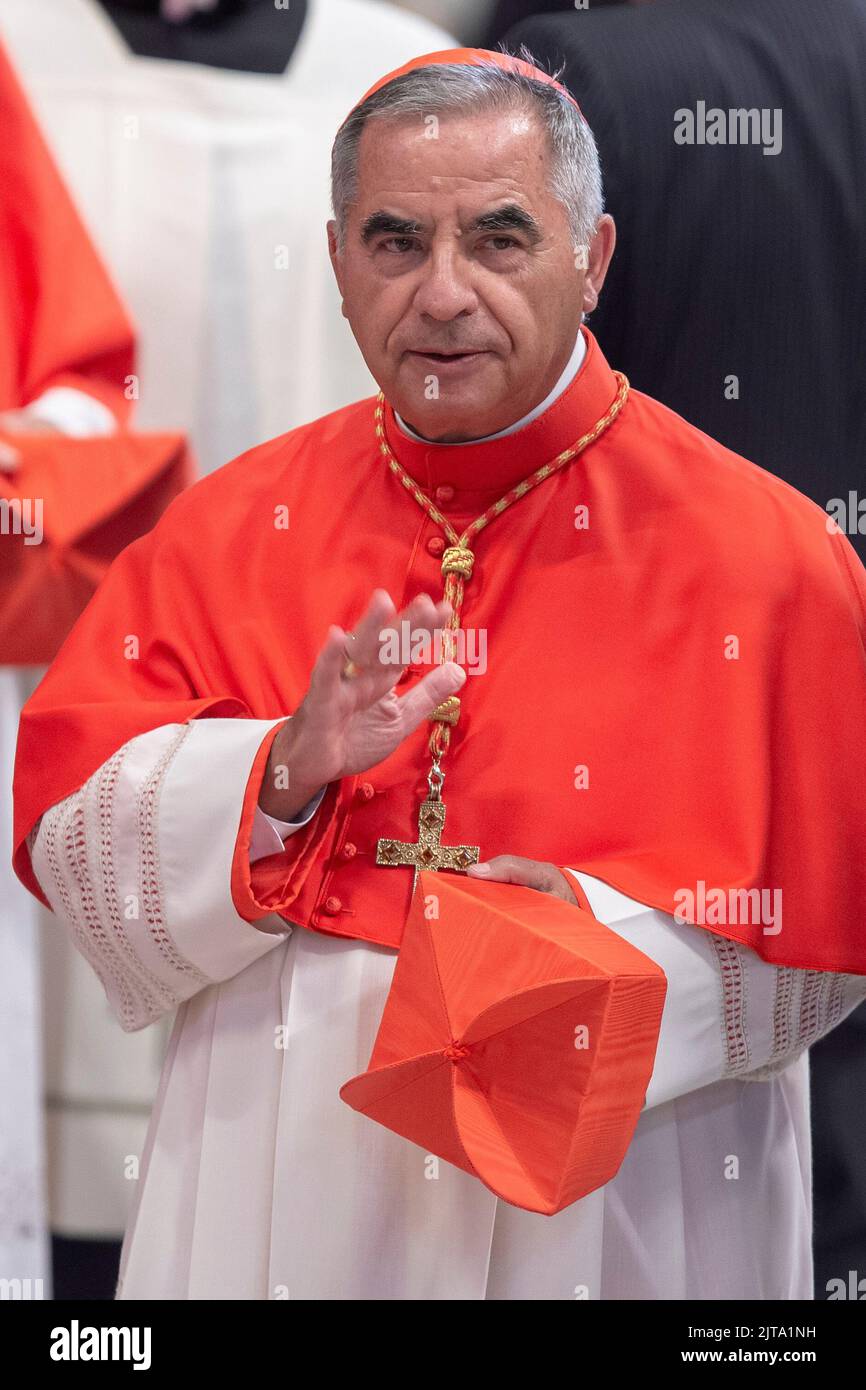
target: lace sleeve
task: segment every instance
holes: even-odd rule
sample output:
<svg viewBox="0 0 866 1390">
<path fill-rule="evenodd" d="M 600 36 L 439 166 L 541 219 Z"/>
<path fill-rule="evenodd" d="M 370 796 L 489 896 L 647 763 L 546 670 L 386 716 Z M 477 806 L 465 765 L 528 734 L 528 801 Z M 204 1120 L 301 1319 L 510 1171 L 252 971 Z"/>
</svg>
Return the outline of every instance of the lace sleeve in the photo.
<svg viewBox="0 0 866 1390">
<path fill-rule="evenodd" d="M 54 912 L 101 981 L 110 1004 L 124 1031 L 140 1030 L 205 987 L 229 978 L 291 935 L 291 928 L 277 917 L 252 926 L 237 915 L 231 897 L 231 867 L 240 810 L 252 761 L 270 721 L 208 719 L 161 727 L 128 741 L 76 791 L 44 813 L 29 839 L 33 869 Z"/>
</svg>

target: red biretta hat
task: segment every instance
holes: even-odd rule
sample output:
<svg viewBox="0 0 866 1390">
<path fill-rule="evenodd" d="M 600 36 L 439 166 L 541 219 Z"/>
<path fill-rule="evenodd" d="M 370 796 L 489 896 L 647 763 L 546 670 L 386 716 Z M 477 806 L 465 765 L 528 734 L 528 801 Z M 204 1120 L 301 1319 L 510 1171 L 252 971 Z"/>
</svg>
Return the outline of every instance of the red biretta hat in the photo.
<svg viewBox="0 0 866 1390">
<path fill-rule="evenodd" d="M 510 1204 L 549 1216 L 606 1183 L 617 1173 L 633 1134 L 651 1076 L 667 983 L 658 965 L 579 906 L 527 887 L 423 871 L 419 874 L 395 971 L 367 1071 L 342 1085 L 340 1095 L 349 1106 L 476 1177 Z"/>
</svg>

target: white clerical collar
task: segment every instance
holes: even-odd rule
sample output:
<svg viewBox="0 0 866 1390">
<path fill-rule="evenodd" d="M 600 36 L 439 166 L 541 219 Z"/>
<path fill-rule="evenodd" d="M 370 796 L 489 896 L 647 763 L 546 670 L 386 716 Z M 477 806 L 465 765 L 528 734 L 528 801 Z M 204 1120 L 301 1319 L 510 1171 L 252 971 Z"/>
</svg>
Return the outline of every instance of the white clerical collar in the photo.
<svg viewBox="0 0 866 1390">
<path fill-rule="evenodd" d="M 546 411 L 568 386 L 580 368 L 586 351 L 585 339 L 579 328 L 576 340 L 570 357 L 557 382 L 545 398 L 529 412 L 516 422 L 495 433 L 475 439 L 438 445 L 435 447 L 460 447 L 467 444 L 475 444 L 495 440 L 515 432 L 528 424 Z M 394 418 L 403 433 L 416 441 L 429 445 L 432 441 L 425 439 L 417 433 L 394 410 Z"/>
</svg>

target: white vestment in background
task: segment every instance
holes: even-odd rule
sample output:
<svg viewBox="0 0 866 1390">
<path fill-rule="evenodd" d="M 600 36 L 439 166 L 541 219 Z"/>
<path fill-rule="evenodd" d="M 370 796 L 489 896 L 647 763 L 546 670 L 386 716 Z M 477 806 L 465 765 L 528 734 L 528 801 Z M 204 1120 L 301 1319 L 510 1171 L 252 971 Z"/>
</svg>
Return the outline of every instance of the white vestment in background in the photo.
<svg viewBox="0 0 866 1390">
<path fill-rule="evenodd" d="M 0 1278 L 10 1280 L 16 1296 L 39 1299 L 52 1297 L 52 1285 L 47 1221 L 42 1029 L 41 964 L 43 908 L 16 878 L 8 852 L 0 864 Z M 12 782 L 20 709 L 43 677 L 44 667 L 0 667 L 0 844 L 11 848 L 13 836 Z M 116 426 L 115 416 L 101 403 L 81 389 L 50 386 L 31 402 L 21 402 L 21 409 L 67 435 L 76 437 L 112 433 Z"/>
<path fill-rule="evenodd" d="M 40 920 L 46 914 L 18 880 L 11 866 L 12 820 L 11 781 L 20 708 L 42 675 L 41 670 L 0 669 L 0 843 L 5 847 L 0 872 L 0 1277 L 25 1281 L 42 1280 L 41 1294 L 50 1298 L 49 1258 L 45 1221 L 40 988 Z"/>
<path fill-rule="evenodd" d="M 499 1201 L 481 1182 L 352 1110 L 338 1096 L 339 1085 L 366 1068 L 398 955 L 394 949 L 290 927 L 274 913 L 253 927 L 236 914 L 229 887 L 235 838 L 250 770 L 264 735 L 281 720 L 208 719 L 161 727 L 130 740 L 76 792 L 46 813 L 30 838 L 35 874 L 66 929 L 101 977 L 112 1006 L 124 1029 L 143 1028 L 179 1004 L 154 1109 L 122 1263 L 119 1296 L 124 1299 L 810 1299 L 812 1295 L 810 1146 L 807 1047 L 866 997 L 866 978 L 767 965 L 750 949 L 635 902 L 597 880 L 578 873 L 596 917 L 659 963 L 669 982 L 654 1069 L 637 1129 L 620 1170 L 607 1185 L 550 1218 Z M 147 901 L 133 921 L 123 905 Z"/>
<path fill-rule="evenodd" d="M 137 428 L 186 430 L 205 473 L 254 445 L 376 390 L 341 310 L 326 245 L 331 142 L 351 106 L 376 79 L 416 54 L 453 46 L 450 36 L 419 19 L 372 0 L 310 0 L 307 19 L 285 76 L 264 76 L 134 56 L 96 0 L 0 0 L 0 31 L 91 236 L 130 310 L 139 332 Z M 118 1235 L 125 1223 L 131 1186 L 124 1178 L 124 1159 L 140 1154 L 171 1019 L 138 1036 L 120 1036 L 94 979 L 43 910 L 50 1203 L 53 1228 L 67 1235 Z M 11 767 L 13 749 L 6 740 L 1 759 Z"/>
</svg>

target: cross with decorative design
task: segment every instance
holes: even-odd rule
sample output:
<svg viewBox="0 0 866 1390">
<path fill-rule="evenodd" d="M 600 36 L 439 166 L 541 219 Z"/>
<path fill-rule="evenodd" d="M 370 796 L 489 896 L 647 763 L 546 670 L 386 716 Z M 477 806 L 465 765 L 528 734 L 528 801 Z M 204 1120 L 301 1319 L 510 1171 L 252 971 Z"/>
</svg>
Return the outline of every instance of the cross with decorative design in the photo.
<svg viewBox="0 0 866 1390">
<path fill-rule="evenodd" d="M 376 864 L 388 867 L 414 867 L 413 894 L 417 885 L 420 869 L 434 871 L 449 869 L 465 872 L 469 865 L 479 861 L 480 846 L 462 845 L 441 845 L 441 838 L 445 825 L 446 807 L 440 796 L 440 789 L 444 774 L 434 767 L 428 777 L 430 795 L 421 805 L 419 812 L 418 839 L 415 843 L 383 838 L 377 844 Z M 433 784 L 434 771 L 438 771 L 439 778 L 438 785 Z"/>
</svg>

